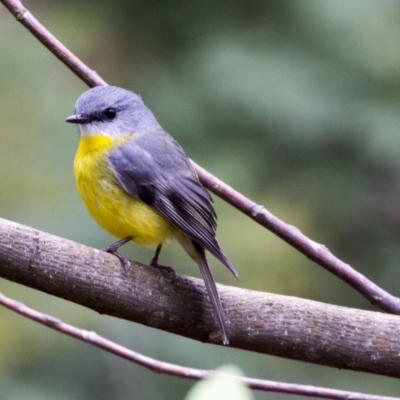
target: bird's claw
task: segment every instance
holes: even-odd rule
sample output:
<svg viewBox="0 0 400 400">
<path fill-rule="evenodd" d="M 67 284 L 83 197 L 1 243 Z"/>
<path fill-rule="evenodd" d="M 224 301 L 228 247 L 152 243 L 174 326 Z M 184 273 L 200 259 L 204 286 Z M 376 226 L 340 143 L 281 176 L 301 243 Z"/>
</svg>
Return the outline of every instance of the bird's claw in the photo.
<svg viewBox="0 0 400 400">
<path fill-rule="evenodd" d="M 172 267 L 159 264 L 154 260 L 152 259 L 149 264 L 149 266 L 159 269 L 163 272 L 173 276 L 175 277 L 176 276 L 176 272 L 175 271 Z"/>
<path fill-rule="evenodd" d="M 123 268 L 123 272 L 126 273 L 130 270 L 131 266 L 131 264 L 128 258 L 119 253 L 116 249 L 112 247 L 112 245 L 101 249 L 104 251 L 113 255 L 119 259 L 121 263 Z"/>
</svg>

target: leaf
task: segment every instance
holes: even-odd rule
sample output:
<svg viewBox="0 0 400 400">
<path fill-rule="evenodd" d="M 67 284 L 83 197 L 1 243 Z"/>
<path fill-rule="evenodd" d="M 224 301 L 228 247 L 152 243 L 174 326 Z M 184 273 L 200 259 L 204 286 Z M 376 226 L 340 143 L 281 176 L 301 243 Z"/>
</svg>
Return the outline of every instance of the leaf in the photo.
<svg viewBox="0 0 400 400">
<path fill-rule="evenodd" d="M 202 400 L 206 399 L 209 400 L 226 398 L 232 400 L 253 400 L 254 398 L 250 389 L 236 378 L 237 377 L 243 376 L 242 371 L 237 367 L 233 365 L 226 365 L 219 368 L 218 369 L 216 374 L 208 378 L 202 380 L 193 386 L 185 397 L 185 400 Z"/>
</svg>

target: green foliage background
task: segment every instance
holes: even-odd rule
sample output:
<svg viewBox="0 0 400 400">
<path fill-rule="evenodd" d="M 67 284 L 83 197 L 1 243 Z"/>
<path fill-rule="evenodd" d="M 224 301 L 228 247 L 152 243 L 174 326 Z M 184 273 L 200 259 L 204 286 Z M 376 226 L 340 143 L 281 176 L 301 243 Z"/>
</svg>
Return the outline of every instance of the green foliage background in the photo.
<svg viewBox="0 0 400 400">
<path fill-rule="evenodd" d="M 26 5 L 54 34 L 108 82 L 139 92 L 167 131 L 177 139 L 195 161 L 313 239 L 328 246 L 336 254 L 390 292 L 400 297 L 400 157 L 400 3 L 393 0 L 305 0 L 184 2 L 180 1 L 86 0 L 78 1 L 26 1 Z M 77 129 L 62 122 L 73 112 L 74 101 L 87 88 L 0 6 L 0 216 L 61 236 L 99 248 L 115 240 L 92 222 L 75 190 L 71 164 L 78 139 Z M 194 382 L 155 374 L 0 309 L 0 399 L 176 399 L 183 398 Z M 227 363 L 238 365 L 248 376 L 311 384 L 390 395 L 400 394 L 400 382 L 391 379 L 332 369 L 203 344 L 106 316 L 0 279 L 0 291 L 42 311 L 83 328 L 97 332 L 149 356 L 194 367 L 211 369 Z M 216 280 L 231 285 L 312 299 L 340 305 L 373 309 L 360 295 L 224 203 L 215 198 L 219 221 L 218 238 L 240 274 L 239 283 L 214 259 Z M 162 253 L 161 262 L 174 266 L 179 272 L 198 276 L 197 268 L 176 244 L 170 246 Z M 129 244 L 124 251 L 135 260 L 148 261 L 153 252 Z M 268 399 L 285 399 L 283 395 L 269 394 Z M 257 399 L 265 398 L 264 394 L 255 393 Z"/>
</svg>

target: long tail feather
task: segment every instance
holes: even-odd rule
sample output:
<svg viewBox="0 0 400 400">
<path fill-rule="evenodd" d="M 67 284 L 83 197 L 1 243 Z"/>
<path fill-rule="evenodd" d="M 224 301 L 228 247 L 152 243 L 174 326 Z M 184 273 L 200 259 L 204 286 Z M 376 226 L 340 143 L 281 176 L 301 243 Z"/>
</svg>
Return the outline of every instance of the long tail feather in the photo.
<svg viewBox="0 0 400 400">
<path fill-rule="evenodd" d="M 221 333 L 224 346 L 229 344 L 226 320 L 227 321 L 217 289 L 213 275 L 205 256 L 205 251 L 203 247 L 194 241 L 192 241 L 194 249 L 196 254 L 199 267 L 209 296 L 212 304 Z"/>
</svg>

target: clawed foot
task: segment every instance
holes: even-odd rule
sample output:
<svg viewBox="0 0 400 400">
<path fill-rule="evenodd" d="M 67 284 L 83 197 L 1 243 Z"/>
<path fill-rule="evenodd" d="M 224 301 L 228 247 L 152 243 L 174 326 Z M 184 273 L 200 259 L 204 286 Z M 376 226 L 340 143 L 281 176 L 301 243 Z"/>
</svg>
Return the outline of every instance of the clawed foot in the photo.
<svg viewBox="0 0 400 400">
<path fill-rule="evenodd" d="M 130 270 L 131 266 L 129 259 L 118 252 L 119 247 L 132 240 L 132 237 L 127 237 L 120 240 L 106 247 L 101 249 L 101 250 L 112 254 L 119 259 L 123 267 L 124 273 L 126 273 Z M 151 260 L 149 264 L 151 267 L 155 267 L 168 274 L 174 276 L 176 275 L 174 269 L 168 266 L 158 264 L 158 257 L 162 247 L 161 243 L 157 248 L 154 256 Z"/>
<path fill-rule="evenodd" d="M 175 270 L 172 267 L 158 264 L 157 262 L 153 262 L 153 259 L 152 259 L 149 264 L 149 266 L 159 269 L 163 272 L 173 276 L 177 275 L 176 274 Z"/>
<path fill-rule="evenodd" d="M 123 267 L 124 273 L 126 273 L 130 270 L 131 266 L 129 259 L 124 256 L 117 251 L 119 247 L 133 239 L 131 237 L 127 237 L 125 238 L 120 240 L 106 247 L 101 249 L 101 250 L 109 253 L 112 254 L 118 258 L 121 262 Z"/>
<path fill-rule="evenodd" d="M 173 268 L 171 267 L 159 264 L 158 263 L 158 257 L 162 247 L 162 244 L 160 244 L 157 248 L 155 254 L 151 260 L 149 264 L 149 266 L 160 269 L 162 271 L 171 275 L 175 276 L 176 274 Z"/>
<path fill-rule="evenodd" d="M 126 273 L 130 270 L 131 266 L 129 259 L 124 256 L 121 254 L 116 250 L 109 249 L 108 247 L 100 249 L 113 255 L 118 258 L 121 262 L 123 267 L 124 273 Z"/>
</svg>

